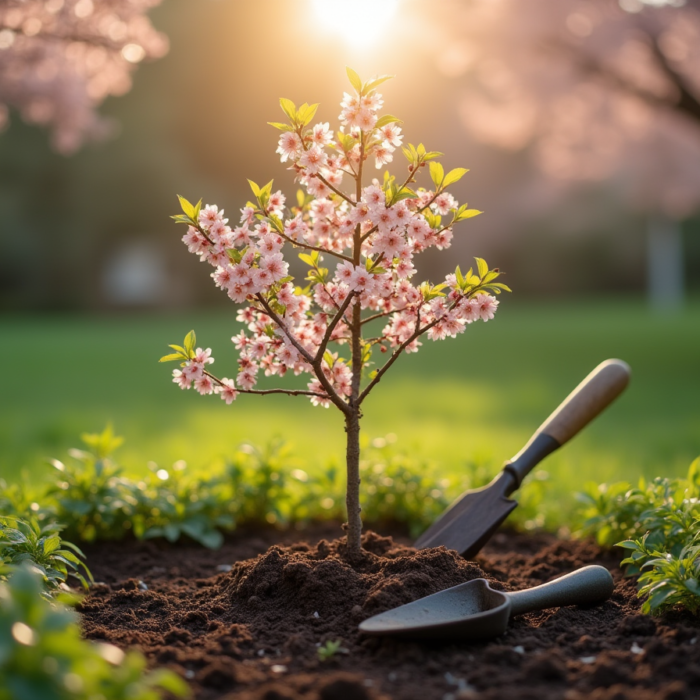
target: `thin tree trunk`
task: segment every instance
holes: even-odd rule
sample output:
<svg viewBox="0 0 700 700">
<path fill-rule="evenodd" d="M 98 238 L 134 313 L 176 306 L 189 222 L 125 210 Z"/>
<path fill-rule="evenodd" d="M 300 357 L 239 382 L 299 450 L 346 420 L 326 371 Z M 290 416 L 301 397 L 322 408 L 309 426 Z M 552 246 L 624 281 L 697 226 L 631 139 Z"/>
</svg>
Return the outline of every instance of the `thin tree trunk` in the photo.
<svg viewBox="0 0 700 700">
<path fill-rule="evenodd" d="M 346 506 L 347 510 L 347 549 L 349 558 L 356 559 L 361 556 L 361 538 L 362 528 L 360 498 L 360 475 L 359 471 L 360 453 L 360 420 L 359 410 L 354 410 L 346 416 L 346 424 L 347 442 L 346 455 L 347 477 Z"/>
<path fill-rule="evenodd" d="M 346 504 L 347 512 L 347 544 L 349 559 L 359 559 L 361 555 L 361 540 L 362 526 L 360 500 L 360 475 L 359 471 L 360 451 L 360 392 L 363 363 L 362 359 L 362 323 L 360 298 L 356 297 L 352 304 L 352 320 L 350 324 L 351 337 L 352 367 L 351 393 L 348 401 L 350 412 L 346 414 L 346 425 L 347 441 L 346 456 L 347 478 Z M 360 137 L 360 158 L 356 180 L 356 203 L 362 199 L 362 179 L 364 152 L 364 135 Z M 353 265 L 358 266 L 361 262 L 362 237 L 360 223 L 355 228 L 353 239 Z"/>
</svg>

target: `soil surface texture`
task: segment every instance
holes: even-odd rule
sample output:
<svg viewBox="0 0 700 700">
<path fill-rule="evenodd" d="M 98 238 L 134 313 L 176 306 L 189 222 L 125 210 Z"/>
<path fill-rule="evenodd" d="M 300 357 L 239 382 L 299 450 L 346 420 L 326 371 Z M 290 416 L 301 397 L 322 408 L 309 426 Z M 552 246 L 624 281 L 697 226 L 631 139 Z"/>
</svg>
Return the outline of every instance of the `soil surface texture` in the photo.
<svg viewBox="0 0 700 700">
<path fill-rule="evenodd" d="M 700 697 L 700 620 L 686 613 L 653 618 L 641 615 L 634 581 L 622 577 L 617 554 L 604 552 L 588 541 L 561 541 L 550 535 L 497 534 L 473 563 L 444 548 L 415 551 L 402 536 L 393 539 L 368 532 L 364 538 L 366 557 L 353 567 L 347 563 L 337 525 L 316 528 L 304 533 L 236 533 L 215 553 L 194 545 L 159 542 L 102 544 L 87 548 L 88 562 L 98 583 L 80 605 L 85 637 L 143 650 L 153 666 L 169 666 L 188 680 L 198 700 L 511 700 L 690 700 Z M 437 644 L 362 637 L 356 625 L 371 615 L 471 579 L 485 577 L 503 591 L 532 587 L 589 563 L 609 567 L 617 584 L 611 600 L 592 608 L 567 607 L 515 617 L 504 635 L 489 642 Z M 319 646 L 338 639 L 343 647 L 328 661 L 319 659 Z"/>
</svg>

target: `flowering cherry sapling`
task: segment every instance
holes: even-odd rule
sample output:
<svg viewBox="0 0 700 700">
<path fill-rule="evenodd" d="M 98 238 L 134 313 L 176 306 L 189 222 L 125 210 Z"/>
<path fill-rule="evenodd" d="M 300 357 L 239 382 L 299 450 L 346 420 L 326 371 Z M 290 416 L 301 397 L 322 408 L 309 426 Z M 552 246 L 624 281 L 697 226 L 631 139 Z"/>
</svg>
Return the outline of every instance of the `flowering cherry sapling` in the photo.
<svg viewBox="0 0 700 700">
<path fill-rule="evenodd" d="M 344 414 L 347 437 L 347 546 L 350 557 L 359 556 L 361 549 L 359 441 L 361 405 L 402 353 L 417 352 L 423 335 L 434 341 L 456 336 L 474 321 L 492 319 L 499 303 L 493 295 L 509 289 L 496 281 L 500 273 L 477 257 L 476 271 L 461 272 L 459 267 L 440 284 L 414 283 L 414 257 L 430 247 L 450 248 L 454 224 L 481 213 L 457 203 L 447 189 L 468 171 L 460 167 L 445 173 L 437 159 L 444 154 L 410 144 L 404 147 L 399 118 L 378 114 L 384 102 L 376 88 L 389 77 L 382 76 L 363 83 L 354 71 L 347 69 L 354 91 L 343 96 L 340 130 L 333 134 L 327 122 L 310 126 L 318 106 L 305 104 L 298 108 L 288 98 L 279 101 L 289 123 L 270 123 L 282 132 L 277 150 L 283 163 L 288 163 L 304 189 L 297 192 L 295 206 L 285 207 L 285 195 L 272 189 L 272 181 L 262 188 L 250 181 L 255 200 L 242 208 L 239 226 L 229 226 L 223 210 L 214 205 L 192 204 L 180 197 L 183 214 L 172 218 L 189 226 L 183 240 L 193 254 L 213 266 L 213 282 L 241 306 L 237 319 L 247 327 L 231 339 L 239 353 L 239 372 L 235 380 L 213 375 L 211 350 L 197 348 L 194 332 L 161 361 L 180 360 L 181 368 L 173 371 L 173 381 L 185 390 L 193 387 L 201 394 L 217 394 L 230 405 L 240 394 L 283 394 L 307 396 L 315 406 L 335 406 Z M 260 371 L 267 376 L 309 373 L 307 390 L 255 389 Z M 408 161 L 408 174 L 401 180 L 385 171 L 382 177 L 363 184 L 369 168 L 390 164 L 399 146 Z M 283 253 L 291 247 L 305 250 L 299 256 L 308 267 L 307 286 L 295 286 Z M 389 358 L 379 369 L 368 372 L 372 355 L 377 348 Z M 433 181 L 430 188 L 411 188 L 425 168 Z M 370 322 L 381 319 L 386 323 L 379 334 L 369 337 Z"/>
</svg>

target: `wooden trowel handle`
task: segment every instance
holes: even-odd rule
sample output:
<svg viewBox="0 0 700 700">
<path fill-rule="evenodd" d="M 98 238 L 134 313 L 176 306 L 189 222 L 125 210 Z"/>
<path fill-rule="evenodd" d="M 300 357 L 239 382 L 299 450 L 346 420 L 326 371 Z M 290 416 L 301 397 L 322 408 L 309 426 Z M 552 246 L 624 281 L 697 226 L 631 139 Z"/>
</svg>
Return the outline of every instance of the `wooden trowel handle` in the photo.
<svg viewBox="0 0 700 700">
<path fill-rule="evenodd" d="M 565 444 L 621 394 L 629 382 L 631 368 L 620 359 L 609 359 L 600 364 L 582 381 L 541 426 L 537 432 L 549 435 L 561 445 Z"/>
<path fill-rule="evenodd" d="M 631 368 L 620 359 L 609 359 L 597 366 L 571 393 L 538 429 L 525 447 L 505 465 L 504 470 L 515 478 L 508 490 L 510 494 L 519 487 L 525 477 L 537 463 L 573 437 L 622 393 L 629 382 Z"/>
</svg>

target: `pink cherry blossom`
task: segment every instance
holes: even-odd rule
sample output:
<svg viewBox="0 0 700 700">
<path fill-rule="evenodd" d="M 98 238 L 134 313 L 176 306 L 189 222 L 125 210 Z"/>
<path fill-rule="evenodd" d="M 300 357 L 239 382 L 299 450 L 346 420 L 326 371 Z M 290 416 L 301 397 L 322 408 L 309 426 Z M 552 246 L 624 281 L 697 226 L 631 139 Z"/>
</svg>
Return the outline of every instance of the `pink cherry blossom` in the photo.
<svg viewBox="0 0 700 700">
<path fill-rule="evenodd" d="M 237 398 L 238 392 L 235 387 L 233 379 L 223 378 L 221 384 L 218 388 L 218 392 L 223 400 L 229 405 Z"/>
<path fill-rule="evenodd" d="M 237 383 L 242 389 L 246 390 L 250 390 L 254 387 L 257 382 L 257 379 L 255 373 L 252 369 L 246 369 L 238 374 L 237 379 Z"/>
<path fill-rule="evenodd" d="M 349 280 L 348 285 L 352 291 L 353 290 L 371 292 L 373 288 L 374 282 L 373 275 L 366 270 L 363 266 L 356 266 Z"/>
<path fill-rule="evenodd" d="M 301 152 L 302 146 L 301 140 L 295 132 L 284 132 L 279 140 L 276 152 L 280 154 L 280 159 L 283 163 L 290 159 L 295 159 L 297 155 Z"/>
<path fill-rule="evenodd" d="M 310 174 L 317 174 L 327 163 L 327 155 L 317 146 L 312 146 L 299 157 L 298 164 L 306 169 L 306 172 Z"/>
<path fill-rule="evenodd" d="M 317 123 L 313 128 L 311 138 L 313 143 L 322 148 L 331 143 L 333 139 L 333 133 L 330 129 L 330 125 L 327 121 L 326 123 Z"/>
<path fill-rule="evenodd" d="M 214 393 L 214 384 L 211 378 L 206 375 L 204 375 L 194 380 L 194 387 L 196 391 L 202 395 L 206 395 Z"/>
<path fill-rule="evenodd" d="M 396 148 L 401 147 L 404 138 L 400 135 L 402 130 L 396 123 L 390 123 L 380 128 L 379 132 L 387 144 Z"/>
<path fill-rule="evenodd" d="M 192 361 L 203 366 L 209 364 L 214 364 L 214 358 L 210 356 L 212 352 L 210 348 L 204 350 L 201 348 L 197 348 L 194 357 Z"/>
<path fill-rule="evenodd" d="M 375 166 L 377 169 L 381 169 L 386 164 L 393 161 L 393 152 L 394 150 L 386 141 L 374 148 Z"/>
<path fill-rule="evenodd" d="M 373 185 L 366 187 L 363 191 L 363 200 L 368 206 L 370 211 L 373 212 L 385 206 L 385 194 L 381 187 L 377 185 Z"/>
<path fill-rule="evenodd" d="M 487 321 L 493 319 L 499 303 L 494 297 L 488 294 L 478 294 L 475 299 L 478 307 L 479 318 L 483 321 Z"/>
<path fill-rule="evenodd" d="M 179 387 L 184 390 L 186 389 L 190 389 L 192 380 L 185 374 L 181 370 L 175 369 L 172 373 L 174 383 L 178 384 Z"/>
</svg>

